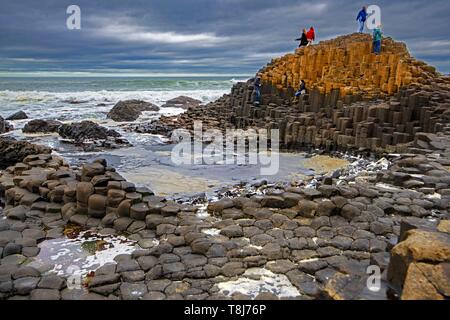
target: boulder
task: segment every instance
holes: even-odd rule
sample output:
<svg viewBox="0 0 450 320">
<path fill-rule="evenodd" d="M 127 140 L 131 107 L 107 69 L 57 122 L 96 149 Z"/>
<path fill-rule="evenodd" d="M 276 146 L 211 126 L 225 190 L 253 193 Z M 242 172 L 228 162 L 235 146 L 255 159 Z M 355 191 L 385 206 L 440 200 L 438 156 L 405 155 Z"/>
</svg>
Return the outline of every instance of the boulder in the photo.
<svg viewBox="0 0 450 320">
<path fill-rule="evenodd" d="M 32 120 L 26 124 L 22 130 L 25 133 L 49 133 L 58 132 L 59 127 L 63 124 L 62 123 L 58 121 L 54 120 L 50 120 L 34 119 L 36 120 Z"/>
<path fill-rule="evenodd" d="M 51 148 L 45 146 L 37 145 L 24 141 L 18 141 L 10 137 L 0 137 L 0 169 L 3 169 L 16 164 L 16 163 L 21 162 L 29 155 L 46 154 L 51 153 Z"/>
<path fill-rule="evenodd" d="M 22 111 L 19 111 L 15 113 L 6 118 L 6 120 L 11 120 L 9 121 L 16 120 L 21 120 L 28 119 L 28 117 L 26 113 Z"/>
<path fill-rule="evenodd" d="M 58 132 L 60 136 L 67 139 L 72 139 L 76 141 L 74 142 L 81 143 L 87 140 L 105 140 L 109 137 L 120 137 L 120 134 L 114 130 L 108 129 L 97 124 L 91 121 L 83 121 L 78 123 L 64 124 L 59 127 Z"/>
<path fill-rule="evenodd" d="M 138 119 L 142 112 L 147 111 L 155 111 L 155 112 L 159 111 L 159 107 L 153 104 L 144 101 L 136 100 L 129 100 L 125 101 L 119 101 L 111 110 L 108 114 L 107 117 L 117 122 L 129 122 L 134 121 Z"/>
<path fill-rule="evenodd" d="M 184 96 L 180 96 L 169 100 L 166 103 L 160 107 L 164 108 L 169 107 L 173 107 L 187 109 L 201 105 L 201 101 L 190 97 Z"/>
<path fill-rule="evenodd" d="M 402 300 L 442 300 L 450 298 L 450 263 L 441 263 L 436 265 L 425 263 L 418 263 L 414 262 L 409 265 L 406 275 L 401 297 Z"/>
<path fill-rule="evenodd" d="M 5 120 L 5 119 L 0 116 L 0 134 L 13 130 L 13 126 L 6 121 Z"/>
<path fill-rule="evenodd" d="M 391 258 L 387 275 L 388 279 L 399 292 L 404 286 L 407 275 L 411 263 L 428 263 L 437 264 L 450 261 L 450 235 L 446 233 L 428 231 L 417 229 L 413 229 L 406 232 L 404 240 L 394 247 L 391 252 Z M 411 271 L 413 274 L 418 272 L 413 268 Z"/>
</svg>

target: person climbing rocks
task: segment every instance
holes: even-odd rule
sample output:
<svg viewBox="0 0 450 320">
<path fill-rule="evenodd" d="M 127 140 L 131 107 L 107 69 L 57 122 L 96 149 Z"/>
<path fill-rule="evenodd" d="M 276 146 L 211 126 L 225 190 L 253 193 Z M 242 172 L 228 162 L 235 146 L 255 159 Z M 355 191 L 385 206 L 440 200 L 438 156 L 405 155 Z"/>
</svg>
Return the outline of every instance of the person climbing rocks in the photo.
<svg viewBox="0 0 450 320">
<path fill-rule="evenodd" d="M 381 25 L 380 25 L 374 29 L 373 34 L 373 53 L 377 54 L 377 55 L 381 53 L 382 37 Z"/>
<path fill-rule="evenodd" d="M 254 106 L 255 105 L 259 105 L 261 102 L 261 79 L 259 75 L 257 75 L 254 80 L 252 98 Z"/>
<path fill-rule="evenodd" d="M 306 94 L 306 85 L 304 80 L 301 80 L 300 86 L 298 90 L 295 94 L 296 99 L 297 98 L 302 95 Z"/>
<path fill-rule="evenodd" d="M 315 40 L 315 31 L 313 27 L 311 26 L 309 30 L 306 35 L 308 43 L 308 46 L 312 44 Z"/>
<path fill-rule="evenodd" d="M 366 23 L 367 17 L 367 9 L 365 5 L 359 12 L 357 17 L 356 20 L 357 20 L 359 24 L 359 28 L 358 31 L 359 33 L 363 33 L 364 31 L 365 21 Z"/>
<path fill-rule="evenodd" d="M 307 33 L 306 29 L 303 29 L 303 30 L 302 34 L 300 38 L 296 39 L 296 41 L 300 41 L 299 48 L 305 46 L 309 45 L 308 44 Z"/>
</svg>

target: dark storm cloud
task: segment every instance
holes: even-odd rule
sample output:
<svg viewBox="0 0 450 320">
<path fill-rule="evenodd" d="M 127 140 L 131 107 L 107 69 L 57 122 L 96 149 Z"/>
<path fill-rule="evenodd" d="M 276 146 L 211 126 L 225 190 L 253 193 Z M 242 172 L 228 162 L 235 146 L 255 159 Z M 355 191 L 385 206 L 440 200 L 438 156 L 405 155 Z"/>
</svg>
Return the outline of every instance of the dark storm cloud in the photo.
<svg viewBox="0 0 450 320">
<path fill-rule="evenodd" d="M 364 2 L 343 0 L 318 0 L 314 1 L 282 0 L 138 0 L 132 1 L 56 0 L 2 1 L 0 13 L 0 70 L 4 72 L 37 71 L 51 71 L 134 72 L 251 74 L 274 57 L 294 50 L 300 27 L 316 26 L 319 40 L 327 39 L 343 34 L 354 32 L 356 28 L 355 20 L 357 12 Z M 441 72 L 449 73 L 450 69 L 450 44 L 448 22 L 450 11 L 450 2 L 446 0 L 425 1 L 421 0 L 403 1 L 385 1 L 371 2 L 382 7 L 382 20 L 384 32 L 398 40 L 406 42 L 415 56 L 437 66 Z M 72 4 L 80 5 L 82 13 L 82 30 L 70 31 L 66 28 L 66 8 Z"/>
</svg>

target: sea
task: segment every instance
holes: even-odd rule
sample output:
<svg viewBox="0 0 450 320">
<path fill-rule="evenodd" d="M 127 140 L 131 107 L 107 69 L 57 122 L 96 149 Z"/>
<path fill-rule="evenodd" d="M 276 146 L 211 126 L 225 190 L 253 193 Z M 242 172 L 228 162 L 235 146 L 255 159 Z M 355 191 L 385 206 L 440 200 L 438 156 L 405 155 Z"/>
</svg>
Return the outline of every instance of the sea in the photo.
<svg viewBox="0 0 450 320">
<path fill-rule="evenodd" d="M 138 99 L 150 102 L 160 106 L 168 100 L 181 95 L 186 95 L 206 103 L 213 101 L 229 91 L 234 83 L 245 80 L 245 78 L 235 78 L 221 77 L 97 77 L 0 77 L 0 115 L 5 117 L 19 110 L 26 112 L 30 118 L 56 119 L 62 121 L 76 121 L 90 119 L 102 119 L 115 103 L 121 100 Z M 163 113 L 173 112 L 175 110 L 162 110 Z"/>
</svg>

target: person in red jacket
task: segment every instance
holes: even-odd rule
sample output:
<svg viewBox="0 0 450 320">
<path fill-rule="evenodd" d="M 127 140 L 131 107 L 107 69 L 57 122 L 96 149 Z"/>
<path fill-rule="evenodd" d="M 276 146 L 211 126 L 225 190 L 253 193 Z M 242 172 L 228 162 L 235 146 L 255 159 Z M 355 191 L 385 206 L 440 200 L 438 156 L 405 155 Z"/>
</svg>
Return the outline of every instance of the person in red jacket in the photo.
<svg viewBox="0 0 450 320">
<path fill-rule="evenodd" d="M 315 31 L 313 27 L 311 26 L 306 36 L 307 36 L 308 44 L 309 45 L 311 45 L 315 39 Z"/>
</svg>

